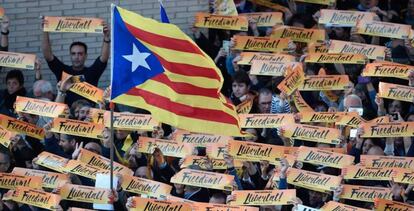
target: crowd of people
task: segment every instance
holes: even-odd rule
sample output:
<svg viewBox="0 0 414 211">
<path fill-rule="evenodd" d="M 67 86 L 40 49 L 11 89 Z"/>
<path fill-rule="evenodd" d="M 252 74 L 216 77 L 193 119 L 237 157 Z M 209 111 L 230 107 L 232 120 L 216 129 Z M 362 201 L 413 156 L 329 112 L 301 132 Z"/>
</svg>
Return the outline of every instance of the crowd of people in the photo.
<svg viewBox="0 0 414 211">
<path fill-rule="evenodd" d="M 70 109 L 67 118 L 84 121 L 91 121 L 89 110 L 95 108 L 108 110 L 108 102 L 95 103 L 69 91 L 74 82 L 70 78 L 62 79 L 62 72 L 72 75 L 83 75 L 86 82 L 98 87 L 99 79 L 107 68 L 111 43 L 110 28 L 104 23 L 101 55 L 89 67 L 85 66 L 88 53 L 87 44 L 76 40 L 69 47 L 71 65 L 63 64 L 52 52 L 53 40 L 50 41 L 48 32 L 43 32 L 42 49 L 43 57 L 52 73 L 56 76 L 57 87 L 52 86 L 53 82 L 42 79 L 40 61 L 36 61 L 34 86 L 26 90 L 23 71 L 17 69 L 7 70 L 6 83 L 8 87 L 0 92 L 0 113 L 32 124 L 44 129 L 46 133 L 44 140 L 40 140 L 21 134 L 13 137 L 9 147 L 1 146 L 0 155 L 0 172 L 6 173 L 12 171 L 14 167 L 49 170 L 34 163 L 41 152 L 46 151 L 68 159 L 77 159 L 81 147 L 109 159 L 111 146 L 109 130 L 105 129 L 102 140 L 55 133 L 50 131 L 52 118 L 14 111 L 17 95 L 54 102 L 66 103 Z M 248 31 L 244 32 L 218 29 L 204 29 L 192 27 L 192 35 L 198 46 L 212 58 L 224 76 L 224 83 L 221 91 L 236 106 L 246 101 L 253 100 L 253 105 L 249 113 L 273 114 L 286 113 L 299 114 L 291 98 L 276 87 L 284 80 L 284 76 L 260 76 L 249 74 L 251 66 L 238 64 L 241 51 L 234 49 L 233 35 L 244 35 L 260 37 L 269 36 L 273 27 L 257 27 L 256 22 L 250 21 Z M 362 118 L 368 121 L 382 116 L 390 116 L 390 121 L 401 122 L 412 122 L 414 118 L 414 107 L 412 103 L 381 98 L 377 95 L 379 81 L 409 86 L 414 86 L 414 71 L 407 79 L 380 77 L 365 77 L 361 75 L 364 65 L 360 64 L 331 64 L 305 63 L 303 59 L 309 53 L 305 43 L 294 42 L 287 53 L 295 57 L 297 62 L 302 62 L 305 75 L 317 75 L 322 67 L 328 75 L 348 75 L 353 86 L 342 91 L 333 91 L 334 99 L 327 97 L 324 91 L 301 91 L 302 98 L 317 112 L 330 112 L 350 111 L 350 108 L 363 108 Z M 274 0 L 270 2 L 281 4 L 284 25 L 310 29 L 314 28 L 325 29 L 328 41 L 332 39 L 384 46 L 388 48 L 385 60 L 408 65 L 414 63 L 414 48 L 410 40 L 397 39 L 360 35 L 351 27 L 329 27 L 317 24 L 321 9 L 332 9 L 374 12 L 381 21 L 405 24 L 414 26 L 414 0 L 337 0 L 333 6 L 329 6 L 285 0 Z M 231 192 L 171 183 L 171 178 L 180 170 L 183 159 L 165 156 L 160 149 L 151 154 L 138 153 L 139 137 L 144 136 L 162 139 L 173 139 L 176 128 L 164 124 L 151 131 L 135 131 L 116 129 L 114 139 L 115 161 L 128 167 L 134 172 L 134 176 L 153 180 L 174 186 L 170 194 L 191 201 L 225 204 L 235 199 Z M 224 159 L 227 166 L 226 170 L 206 170 L 234 175 L 236 183 L 234 188 L 238 190 L 260 190 L 269 189 L 268 182 L 273 179 L 276 168 L 278 172 L 279 189 L 297 189 L 297 198 L 291 205 L 275 206 L 260 206 L 260 210 L 293 210 L 298 203 L 314 208 L 320 208 L 331 200 L 362 208 L 372 209 L 375 203 L 371 202 L 341 199 L 341 186 L 335 190 L 327 193 L 293 186 L 286 181 L 288 168 L 296 168 L 330 175 L 341 176 L 341 169 L 299 162 L 290 163 L 284 158 L 278 168 L 266 161 L 258 162 L 243 161 L 241 167 L 235 165 L 233 157 L 226 152 Z M 359 165 L 361 155 L 376 155 L 414 157 L 414 147 L 411 137 L 371 138 L 362 138 L 363 130 L 358 128 L 356 136 L 351 137 L 345 127 L 333 126 L 341 129 L 342 133 L 340 144 L 325 144 L 284 137 L 284 129 L 264 129 L 250 128 L 244 129 L 254 137 L 234 138 L 240 140 L 266 144 L 297 147 L 302 146 L 317 147 L 344 148 L 348 154 L 354 156 L 354 164 Z M 391 188 L 394 202 L 414 203 L 414 184 L 407 185 L 393 182 L 389 181 L 357 180 L 343 180 L 341 184 L 387 187 Z M 113 196 L 115 210 L 126 210 L 133 205 L 129 197 L 140 195 L 124 191 L 119 185 L 114 191 Z M 250 1 L 242 0 L 234 0 L 238 13 L 268 12 L 273 10 Z M 13 36 L 13 32 L 9 32 L 9 19 L 4 15 L 1 24 L 1 36 L 0 51 L 8 51 L 8 37 Z M 7 200 L 0 200 L 0 210 L 38 210 L 39 208 Z M 92 203 L 78 202 L 62 200 L 59 209 L 66 210 L 71 207 L 80 207 L 92 209 Z M 93 180 L 77 175 L 70 175 L 70 183 L 94 186 Z M 116 105 L 115 111 L 149 114 L 145 110 L 120 105 Z M 194 146 L 193 155 L 206 156 L 206 148 Z M 230 49 L 223 48 L 223 41 L 230 41 Z M 188 168 L 200 170 L 200 166 L 192 165 Z M 323 123 L 313 123 L 313 125 L 330 126 Z M 0 189 L 0 194 L 4 195 L 8 190 Z M 109 94 L 110 87 L 104 93 Z"/>
</svg>

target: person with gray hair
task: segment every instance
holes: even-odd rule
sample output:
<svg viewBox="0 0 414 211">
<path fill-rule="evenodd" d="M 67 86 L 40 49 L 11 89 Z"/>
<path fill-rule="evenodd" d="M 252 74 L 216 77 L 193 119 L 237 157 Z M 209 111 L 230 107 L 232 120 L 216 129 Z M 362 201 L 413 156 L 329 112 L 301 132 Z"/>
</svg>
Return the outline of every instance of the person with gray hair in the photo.
<svg viewBox="0 0 414 211">
<path fill-rule="evenodd" d="M 49 81 L 43 80 L 37 80 L 33 85 L 33 96 L 36 98 L 40 99 L 44 98 L 45 99 L 49 99 L 50 101 L 54 101 L 55 96 L 53 92 L 53 90 L 54 90 L 52 85 Z"/>
</svg>

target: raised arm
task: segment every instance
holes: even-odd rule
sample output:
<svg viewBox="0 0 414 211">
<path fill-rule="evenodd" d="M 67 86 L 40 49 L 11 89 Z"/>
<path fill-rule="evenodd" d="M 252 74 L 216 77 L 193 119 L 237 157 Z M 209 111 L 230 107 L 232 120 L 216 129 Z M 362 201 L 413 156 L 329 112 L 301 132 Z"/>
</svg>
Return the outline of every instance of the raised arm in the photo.
<svg viewBox="0 0 414 211">
<path fill-rule="evenodd" d="M 103 22 L 103 35 L 104 35 L 102 47 L 101 52 L 100 61 L 104 63 L 105 63 L 108 61 L 110 52 L 110 41 L 111 43 L 110 36 L 110 30 L 106 22 Z"/>
<path fill-rule="evenodd" d="M 49 62 L 52 61 L 54 57 L 53 54 L 51 46 L 49 37 L 49 33 L 47 32 L 43 32 L 42 46 L 42 50 L 44 57 L 48 63 Z M 46 22 L 46 21 L 43 16 L 42 19 L 42 29 L 43 31 L 43 27 Z"/>
</svg>

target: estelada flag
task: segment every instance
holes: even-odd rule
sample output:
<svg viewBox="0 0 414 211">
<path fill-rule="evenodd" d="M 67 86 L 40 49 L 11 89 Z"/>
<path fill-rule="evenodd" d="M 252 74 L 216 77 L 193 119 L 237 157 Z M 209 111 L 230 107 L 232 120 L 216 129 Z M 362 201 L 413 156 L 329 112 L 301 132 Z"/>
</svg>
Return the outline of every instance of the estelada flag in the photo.
<svg viewBox="0 0 414 211">
<path fill-rule="evenodd" d="M 111 60 L 112 70 L 112 89 L 111 98 L 113 102 L 146 109 L 151 112 L 152 116 L 160 122 L 193 132 L 235 136 L 243 136 L 238 125 L 239 120 L 234 106 L 219 92 L 224 81 L 220 71 L 210 57 L 206 54 L 186 35 L 175 24 L 161 23 L 113 5 L 112 10 L 112 55 Z"/>
</svg>

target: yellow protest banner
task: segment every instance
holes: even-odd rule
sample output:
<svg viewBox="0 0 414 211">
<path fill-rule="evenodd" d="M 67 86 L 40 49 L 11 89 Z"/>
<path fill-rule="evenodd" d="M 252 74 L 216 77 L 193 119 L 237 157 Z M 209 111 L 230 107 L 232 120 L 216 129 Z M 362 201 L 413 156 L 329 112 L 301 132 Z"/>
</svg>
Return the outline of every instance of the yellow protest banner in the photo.
<svg viewBox="0 0 414 211">
<path fill-rule="evenodd" d="M 345 115 L 347 115 L 347 112 L 300 112 L 299 114 L 301 118 L 300 122 L 316 122 L 331 123 L 335 123 Z"/>
<path fill-rule="evenodd" d="M 76 120 L 61 118 L 55 118 L 53 121 L 52 125 L 51 132 L 61 133 L 71 135 L 98 139 L 102 138 L 102 134 L 104 129 L 104 126 L 100 124 L 96 124 L 94 123 Z"/>
<path fill-rule="evenodd" d="M 287 51 L 289 42 L 289 39 L 281 38 L 260 37 L 246 36 L 242 36 L 236 35 L 235 37 L 234 35 L 234 40 L 235 44 L 234 49 L 238 50 L 249 51 L 263 51 L 278 52 L 282 52 Z"/>
<path fill-rule="evenodd" d="M 190 203 L 180 202 L 176 202 L 146 198 L 136 197 L 132 197 L 133 205 L 129 210 L 132 211 L 153 210 L 167 210 L 192 211 L 192 208 Z"/>
<path fill-rule="evenodd" d="M 215 0 L 214 3 L 214 10 L 213 14 L 221 15 L 236 16 L 238 15 L 238 13 L 235 5 L 233 0 Z"/>
<path fill-rule="evenodd" d="M 367 35 L 384 37 L 400 39 L 407 39 L 410 33 L 411 27 L 411 25 L 400 24 L 370 20 L 362 20 L 357 23 L 356 27 L 357 29 L 357 33 Z"/>
<path fill-rule="evenodd" d="M 58 172 L 63 173 L 64 168 L 69 160 L 60 156 L 44 151 L 38 155 L 35 164 L 54 170 Z"/>
<path fill-rule="evenodd" d="M 393 195 L 391 189 L 389 188 L 378 187 L 368 186 L 346 185 L 343 185 L 343 188 L 342 193 L 340 196 L 341 199 L 349 199 L 359 201 L 370 202 L 374 202 L 375 197 L 376 198 L 381 198 L 391 200 Z"/>
<path fill-rule="evenodd" d="M 301 187 L 310 189 L 312 190 L 331 191 L 335 190 L 341 183 L 342 180 L 341 177 L 308 171 L 293 168 L 289 168 L 287 172 L 287 182 L 290 184 Z"/>
<path fill-rule="evenodd" d="M 332 6 L 335 4 L 336 0 L 296 0 L 294 1 L 308 3 L 318 4 Z"/>
<path fill-rule="evenodd" d="M 260 161 L 264 160 L 268 161 L 273 164 L 278 163 L 284 155 L 284 147 L 280 146 L 250 142 L 230 140 L 228 142 L 228 153 L 236 159 L 247 161 Z"/>
<path fill-rule="evenodd" d="M 414 158 L 409 157 L 391 156 L 386 156 L 366 155 L 361 155 L 361 163 L 362 165 L 367 167 L 382 168 L 396 168 L 413 169 L 414 167 Z"/>
<path fill-rule="evenodd" d="M 380 82 L 379 85 L 379 97 L 409 102 L 413 102 L 414 98 L 414 87 L 406 86 L 395 84 Z"/>
<path fill-rule="evenodd" d="M 226 152 L 227 148 L 227 146 L 223 144 L 211 144 L 207 146 L 206 147 L 206 154 L 209 158 L 216 159 L 224 159 L 224 153 Z"/>
<path fill-rule="evenodd" d="M 375 168 L 362 166 L 358 166 L 354 165 L 355 166 L 349 166 L 345 167 L 342 171 L 343 173 L 344 179 L 361 180 L 373 180 L 386 181 L 391 180 L 391 177 L 393 173 L 393 168 Z"/>
<path fill-rule="evenodd" d="M 391 200 L 389 200 L 378 198 L 379 199 L 375 199 L 374 204 L 375 202 L 374 209 L 376 211 L 383 211 L 390 210 L 401 211 L 405 211 L 414 210 L 414 205 L 412 205 L 405 203 L 400 202 Z"/>
<path fill-rule="evenodd" d="M 362 76 L 386 77 L 395 77 L 408 80 L 408 76 L 410 72 L 410 71 L 414 71 L 414 66 L 406 65 L 397 63 L 385 62 L 376 62 L 374 63 L 370 63 L 366 65 L 362 73 L 361 72 Z"/>
<path fill-rule="evenodd" d="M 401 168 L 393 168 L 393 172 L 392 179 L 394 182 L 408 184 L 414 184 L 414 171 L 413 169 Z"/>
<path fill-rule="evenodd" d="M 255 4 L 259 5 L 273 9 L 277 11 L 285 11 L 286 8 L 287 10 L 287 8 L 280 5 L 267 0 L 248 0 L 251 2 Z"/>
<path fill-rule="evenodd" d="M 360 43 L 343 41 L 337 40 L 331 40 L 330 42 L 329 49 L 328 53 L 343 53 L 360 54 L 364 55 L 369 59 L 379 60 L 383 60 L 385 59 L 385 55 L 386 47 L 384 46 L 372 45 Z"/>
<path fill-rule="evenodd" d="M 325 43 L 310 42 L 312 43 L 308 43 L 307 50 L 308 53 L 328 53 L 329 50 L 329 46 Z"/>
<path fill-rule="evenodd" d="M 29 169 L 17 167 L 13 167 L 12 173 L 17 175 L 36 178 L 34 177 L 39 177 L 42 179 L 41 184 L 42 187 L 46 188 L 50 188 L 54 189 L 55 188 L 60 187 L 66 183 L 69 183 L 70 181 L 69 175 L 65 174 L 58 173 L 52 172 L 33 169 Z M 33 188 L 37 188 L 39 187 L 35 187 Z"/>
<path fill-rule="evenodd" d="M 79 155 L 77 159 L 78 160 L 82 162 L 96 167 L 102 169 L 106 170 L 110 170 L 110 161 L 109 159 L 105 157 L 85 149 L 81 148 L 80 151 Z M 133 175 L 134 173 L 131 169 L 116 162 L 113 162 L 113 169 L 114 173 L 118 173 L 124 175 Z"/>
<path fill-rule="evenodd" d="M 182 169 L 171 178 L 170 182 L 180 184 L 213 189 L 232 191 L 233 187 L 234 176 L 232 175 L 217 173 L 210 172 L 198 170 L 188 169 Z"/>
<path fill-rule="evenodd" d="M 298 153 L 296 159 L 298 161 L 319 165 L 327 166 L 341 169 L 348 166 L 353 164 L 354 160 L 354 156 L 328 151 L 323 150 L 316 148 L 302 146 L 300 147 L 299 148 Z"/>
<path fill-rule="evenodd" d="M 284 126 L 283 125 L 284 131 L 284 136 L 286 137 L 295 139 L 295 138 L 304 140 L 308 141 L 324 143 L 333 144 L 338 144 L 339 142 L 340 132 L 338 129 L 323 127 L 299 124 L 289 124 Z"/>
<path fill-rule="evenodd" d="M 239 114 L 240 123 L 240 127 L 243 128 L 273 128 L 282 126 L 286 124 L 294 123 L 295 122 L 293 114 Z"/>
<path fill-rule="evenodd" d="M 75 174 L 81 176 L 95 180 L 96 176 L 96 174 L 100 173 L 105 174 L 109 174 L 109 171 L 107 170 L 90 165 L 77 160 L 69 160 L 65 167 L 64 168 L 64 172 L 69 173 Z"/>
<path fill-rule="evenodd" d="M 247 16 L 248 19 L 254 21 L 258 27 L 272 27 L 278 24 L 283 24 L 283 13 L 279 12 L 257 12 L 255 13 L 243 13 L 239 15 L 242 16 Z"/>
<path fill-rule="evenodd" d="M 138 146 L 138 152 L 146 153 L 148 154 L 152 154 L 156 148 L 159 148 L 163 154 L 162 155 L 182 158 L 187 156 L 191 154 L 191 149 L 187 147 L 184 143 L 180 143 L 175 141 L 160 139 L 150 138 L 141 136 L 139 137 Z"/>
<path fill-rule="evenodd" d="M 98 124 L 104 124 L 104 118 L 105 112 L 109 112 L 108 111 L 100 109 L 94 108 L 90 108 L 89 110 L 89 114 L 91 117 L 93 123 Z"/>
<path fill-rule="evenodd" d="M 199 12 L 195 14 L 195 23 L 194 23 L 196 27 L 205 28 L 209 28 L 222 29 L 229 30 L 248 31 L 248 21 L 247 17 L 243 16 L 218 15 L 206 13 Z"/>
<path fill-rule="evenodd" d="M 272 32 L 271 37 L 278 38 L 287 38 L 293 41 L 300 42 L 308 43 L 317 42 L 321 42 L 325 41 L 326 37 L 325 38 L 326 33 L 325 30 L 321 29 L 309 29 L 297 27 L 280 25 L 274 27 Z"/>
<path fill-rule="evenodd" d="M 258 60 L 253 62 L 249 73 L 250 75 L 254 75 L 275 76 L 284 76 L 287 69 L 293 68 L 296 65 L 301 65 L 300 63 L 296 62 L 284 62 L 260 61 Z"/>
<path fill-rule="evenodd" d="M 0 188 L 7 189 L 12 189 L 14 190 L 17 186 L 21 186 L 33 188 L 37 188 L 41 187 L 42 183 L 42 178 L 38 176 L 24 176 L 12 173 L 0 173 Z"/>
<path fill-rule="evenodd" d="M 209 170 L 207 165 L 208 163 L 209 162 L 207 157 L 199 156 L 189 156 L 185 157 L 183 162 L 180 167 L 182 168 L 186 168 L 192 165 L 196 165 L 200 167 L 203 170 Z M 227 169 L 227 165 L 224 159 L 209 159 L 211 160 L 212 168 L 215 170 L 223 170 Z M 243 164 L 242 161 L 238 160 L 234 160 L 234 167 L 237 168 L 241 168 Z"/>
<path fill-rule="evenodd" d="M 296 108 L 299 112 L 313 112 L 312 106 L 311 108 L 306 102 L 301 95 L 299 90 L 296 90 L 296 91 L 292 93 L 292 99 Z"/>
<path fill-rule="evenodd" d="M 104 91 L 86 82 L 83 82 L 79 83 L 74 83 L 72 87 L 68 90 L 75 93 L 83 97 L 96 103 L 101 102 L 103 102 L 104 99 L 103 98 Z"/>
<path fill-rule="evenodd" d="M 288 95 L 291 95 L 304 81 L 305 77 L 302 65 L 298 65 L 293 67 L 289 73 L 289 71 L 288 69 L 287 75 L 282 82 L 279 83 L 277 87 L 280 91 Z"/>
<path fill-rule="evenodd" d="M 311 53 L 306 56 L 305 61 L 305 62 L 310 63 L 324 63 L 343 64 L 365 64 L 367 59 L 364 55 L 360 54 L 338 53 Z"/>
<path fill-rule="evenodd" d="M 232 205 L 221 204 L 209 203 L 195 202 L 191 202 L 192 210 L 193 211 L 237 211 L 259 211 L 259 208 L 257 207 L 242 206 Z"/>
<path fill-rule="evenodd" d="M 69 109 L 67 105 L 66 104 L 53 102 L 42 100 L 30 98 L 25 97 L 17 96 L 15 104 L 15 109 L 18 113 L 19 112 L 27 113 L 36 115 L 49 117 L 53 118 L 61 116 L 65 111 L 67 109 Z"/>
<path fill-rule="evenodd" d="M 150 131 L 154 130 L 154 127 L 158 126 L 159 122 L 154 119 L 151 115 L 145 114 L 136 114 L 128 112 L 114 112 L 113 118 L 113 123 L 115 128 L 117 128 L 127 130 L 143 130 Z M 104 115 L 104 122 L 106 127 L 110 127 L 110 112 L 106 112 Z"/>
<path fill-rule="evenodd" d="M 0 127 L 0 144 L 1 144 L 7 148 L 8 148 L 11 142 L 11 140 L 15 135 L 16 137 L 16 133 L 12 132 L 8 130 L 7 130 L 1 126 Z"/>
<path fill-rule="evenodd" d="M 280 53 L 268 53 L 250 52 L 241 52 L 240 56 L 241 60 L 237 62 L 237 64 L 242 65 L 251 65 L 255 62 L 259 61 L 268 62 L 294 62 L 296 61 L 294 56 L 286 54 Z"/>
<path fill-rule="evenodd" d="M 319 25 L 320 24 L 324 24 L 329 27 L 333 26 L 334 27 L 352 27 L 356 26 L 357 22 L 364 19 L 365 20 L 371 20 L 375 17 L 375 13 L 367 12 L 363 12 L 348 10 L 339 10 L 325 9 L 321 9 L 320 12 L 320 16 L 318 20 Z"/>
<path fill-rule="evenodd" d="M 31 137 L 41 140 L 43 140 L 45 133 L 44 129 L 36 126 L 36 125 L 25 122 L 2 114 L 0 114 L 0 126 L 4 128 L 3 129 L 20 134 L 24 134 Z"/>
<path fill-rule="evenodd" d="M 152 180 L 136 177 L 126 175 L 122 175 L 122 182 L 121 187 L 122 187 L 124 191 L 140 194 L 144 194 L 149 196 L 151 197 L 155 197 L 159 199 L 165 199 L 167 195 L 169 195 L 171 191 L 172 187 L 172 186 Z"/>
<path fill-rule="evenodd" d="M 204 134 L 194 133 L 182 130 L 177 130 L 174 134 L 174 140 L 180 143 L 184 143 L 191 144 L 198 146 L 204 146 L 212 144 L 220 144 L 218 143 L 224 144 L 228 142 L 226 141 L 232 138 L 228 136 L 227 136 L 208 134 Z"/>
<path fill-rule="evenodd" d="M 356 128 L 360 126 L 360 124 L 367 122 L 361 117 L 359 115 L 357 112 L 345 112 L 345 114 L 340 117 L 335 123 L 337 125 L 341 125 L 348 126 Z"/>
<path fill-rule="evenodd" d="M 301 91 L 309 91 L 328 90 L 344 90 L 348 88 L 349 86 L 349 79 L 348 75 L 308 75 L 310 76 L 306 76 L 302 84 L 297 88 Z"/>
<path fill-rule="evenodd" d="M 37 207 L 43 208 L 49 210 L 56 210 L 60 207 L 59 205 L 61 198 L 61 196 L 56 194 L 49 193 L 44 191 L 32 188 L 19 186 L 15 190 L 11 190 L 6 193 L 3 197 L 3 200 L 12 200 L 16 202 L 31 205 Z"/>
<path fill-rule="evenodd" d="M 326 202 L 324 206 L 319 209 L 322 211 L 334 211 L 338 210 L 349 211 L 370 211 L 370 210 L 357 207 L 341 203 L 333 201 L 329 201 L 327 204 Z"/>
<path fill-rule="evenodd" d="M 43 27 L 43 31 L 48 32 L 67 32 L 88 33 L 102 33 L 103 31 L 103 20 L 98 18 L 80 17 L 60 17 L 46 16 L 44 17 L 45 23 Z"/>
<path fill-rule="evenodd" d="M 12 52 L 0 51 L 0 66 L 13 68 L 30 69 L 34 69 L 35 65 L 36 55 L 34 54 L 29 54 Z"/>
<path fill-rule="evenodd" d="M 253 106 L 254 102 L 254 98 L 250 98 L 252 99 L 248 99 L 244 101 L 236 106 L 236 112 L 239 114 L 246 114 L 250 112 Z"/>
<path fill-rule="evenodd" d="M 233 191 L 231 194 L 235 196 L 236 200 L 229 203 L 232 205 L 255 205 L 259 206 L 270 205 L 287 205 L 293 203 L 296 196 L 296 189 L 287 189 L 285 190 L 241 190 Z"/>
<path fill-rule="evenodd" d="M 414 122 L 401 122 L 381 123 L 377 123 L 373 122 L 375 123 L 365 123 L 361 124 L 361 126 L 364 130 L 364 134 L 362 134 L 362 137 L 366 138 L 371 137 L 409 137 L 414 136 Z"/>
<path fill-rule="evenodd" d="M 110 195 L 112 194 L 110 189 L 99 188 L 95 187 L 80 185 L 68 184 L 63 185 L 60 190 L 60 195 L 63 199 L 71 201 L 76 201 L 89 203 L 108 204 L 110 203 Z"/>
</svg>

